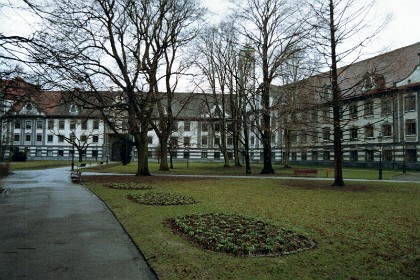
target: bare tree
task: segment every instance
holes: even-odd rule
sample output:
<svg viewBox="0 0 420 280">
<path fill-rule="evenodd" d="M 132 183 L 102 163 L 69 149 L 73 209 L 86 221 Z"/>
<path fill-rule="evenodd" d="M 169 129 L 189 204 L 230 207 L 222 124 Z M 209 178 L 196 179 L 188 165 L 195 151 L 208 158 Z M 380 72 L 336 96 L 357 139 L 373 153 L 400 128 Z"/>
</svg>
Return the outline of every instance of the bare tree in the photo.
<svg viewBox="0 0 420 280">
<path fill-rule="evenodd" d="M 300 50 L 300 43 L 304 36 L 303 21 L 298 20 L 298 15 L 299 6 L 292 3 L 294 1 L 280 0 L 247 0 L 245 6 L 239 8 L 237 17 L 241 19 L 240 24 L 241 32 L 245 37 L 248 43 L 255 48 L 256 54 L 256 65 L 261 76 L 258 80 L 257 93 L 261 98 L 261 138 L 264 150 L 264 166 L 261 173 L 266 174 L 275 173 L 272 167 L 271 154 L 271 118 L 270 87 L 275 79 L 278 78 L 278 69 L 283 64 L 295 53 Z"/>
<path fill-rule="evenodd" d="M 331 104 L 333 111 L 332 123 L 333 127 L 334 159 L 334 170 L 335 170 L 333 186 L 344 186 L 342 170 L 342 146 L 343 134 L 340 108 L 343 104 L 343 96 L 349 95 L 347 93 L 353 90 L 355 85 L 348 86 L 343 84 L 340 78 L 349 66 L 339 69 L 339 64 L 349 59 L 355 61 L 360 57 L 361 49 L 383 28 L 383 24 L 372 30 L 371 28 L 372 20 L 368 20 L 375 1 L 362 2 L 355 0 L 308 0 L 307 2 L 314 15 L 314 22 L 312 23 L 315 33 L 313 37 L 315 45 L 320 54 L 324 57 L 326 63 L 330 71 L 324 74 L 326 79 L 330 81 L 332 97 Z"/>
<path fill-rule="evenodd" d="M 138 164 L 137 175 L 150 175 L 148 164 L 147 137 L 157 104 L 162 97 L 158 92 L 161 78 L 170 80 L 172 65 L 165 69 L 169 62 L 168 51 L 176 50 L 177 45 L 186 44 L 187 37 L 182 37 L 180 42 L 177 34 L 192 25 L 201 11 L 196 0 L 183 1 L 179 0 L 130 1 L 132 0 L 66 1 L 54 1 L 52 10 L 32 5 L 45 21 L 47 27 L 35 35 L 38 45 L 31 50 L 31 56 L 40 65 L 38 72 L 55 87 L 62 88 L 76 87 L 81 88 L 76 97 L 87 106 L 95 107 L 102 112 L 102 117 L 111 130 L 121 139 L 125 139 L 124 133 L 128 131 L 133 137 L 133 141 L 138 153 Z M 126 131 L 121 131 L 117 124 L 121 118 L 125 119 Z M 115 86 L 115 94 L 104 94 L 104 89 Z M 110 96 L 115 97 L 111 101 Z"/>
</svg>

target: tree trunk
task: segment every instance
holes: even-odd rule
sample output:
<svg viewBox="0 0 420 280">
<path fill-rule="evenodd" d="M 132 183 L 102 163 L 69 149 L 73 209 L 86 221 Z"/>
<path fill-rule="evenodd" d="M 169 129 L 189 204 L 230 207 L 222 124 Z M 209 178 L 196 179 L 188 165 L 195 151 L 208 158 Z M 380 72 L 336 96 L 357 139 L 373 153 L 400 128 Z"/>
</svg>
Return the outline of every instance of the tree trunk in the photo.
<svg viewBox="0 0 420 280">
<path fill-rule="evenodd" d="M 136 146 L 138 153 L 138 165 L 137 169 L 136 176 L 151 176 L 148 165 L 148 155 L 147 134 L 147 130 L 146 132 L 142 132 L 138 134 L 137 133 L 135 137 L 136 139 Z"/>
<path fill-rule="evenodd" d="M 160 138 L 159 137 L 160 145 L 160 156 L 161 160 L 160 162 L 160 166 L 159 170 L 164 171 L 169 171 L 168 158 L 167 160 L 168 153 L 168 149 L 167 145 L 169 137 L 165 135 Z"/>
<path fill-rule="evenodd" d="M 330 0 L 329 6 L 330 10 L 330 32 L 331 36 L 330 40 L 331 48 L 331 82 L 333 98 L 333 120 L 334 154 L 334 182 L 332 186 L 344 186 L 343 176 L 342 171 L 342 146 L 341 148 L 342 140 L 342 132 L 340 118 L 340 100 L 341 98 L 340 89 L 338 85 L 337 57 L 336 52 L 335 24 L 334 21 L 334 1 Z"/>
</svg>

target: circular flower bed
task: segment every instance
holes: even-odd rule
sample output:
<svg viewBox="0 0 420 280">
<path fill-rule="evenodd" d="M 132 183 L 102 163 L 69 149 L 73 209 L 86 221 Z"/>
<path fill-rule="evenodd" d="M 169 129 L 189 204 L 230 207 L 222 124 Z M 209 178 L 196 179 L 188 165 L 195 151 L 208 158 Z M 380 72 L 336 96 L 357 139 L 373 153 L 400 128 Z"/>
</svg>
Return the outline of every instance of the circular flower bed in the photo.
<svg viewBox="0 0 420 280">
<path fill-rule="evenodd" d="M 289 229 L 281 228 L 253 219 L 234 214 L 226 214 L 222 213 L 216 214 L 194 214 L 167 220 L 165 222 L 174 232 L 186 238 L 191 242 L 205 249 L 217 252 L 225 253 L 237 256 L 267 256 L 282 255 L 299 252 L 303 250 L 309 249 L 315 246 L 314 242 L 302 234 L 296 233 Z"/>
<path fill-rule="evenodd" d="M 129 183 L 116 183 L 106 184 L 106 186 L 112 189 L 129 190 L 145 190 L 152 189 L 152 186 L 148 185 L 143 185 L 139 183 L 135 183 L 131 182 Z"/>
<path fill-rule="evenodd" d="M 196 202 L 192 197 L 188 197 L 177 194 L 170 193 L 156 192 L 146 192 L 148 193 L 131 194 L 127 194 L 127 198 L 137 203 L 149 205 L 182 205 L 195 204 Z"/>
</svg>

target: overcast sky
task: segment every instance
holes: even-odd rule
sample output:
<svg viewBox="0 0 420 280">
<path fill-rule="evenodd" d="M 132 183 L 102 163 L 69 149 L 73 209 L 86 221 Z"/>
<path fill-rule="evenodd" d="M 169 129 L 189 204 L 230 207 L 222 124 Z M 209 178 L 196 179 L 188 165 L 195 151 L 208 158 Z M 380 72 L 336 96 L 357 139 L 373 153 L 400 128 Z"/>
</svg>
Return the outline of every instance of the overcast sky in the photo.
<svg viewBox="0 0 420 280">
<path fill-rule="evenodd" d="M 374 43 L 370 48 L 369 52 L 374 53 L 386 50 L 391 50 L 410 45 L 415 43 L 420 42 L 420 0 L 377 0 L 375 12 L 376 16 L 384 17 L 388 14 L 392 14 L 392 19 L 385 30 L 377 37 Z M 207 6 L 213 13 L 222 14 L 227 10 L 227 0 L 203 0 L 205 6 Z"/>
<path fill-rule="evenodd" d="M 388 51 L 415 43 L 420 41 L 420 0 L 377 0 L 376 8 L 375 12 L 377 17 L 383 17 L 387 14 L 392 14 L 392 20 L 387 27 L 376 39 L 373 45 L 369 47 L 368 51 L 373 54 L 386 50 Z M 11 35 L 17 35 L 28 34 L 35 31 L 28 26 L 31 22 L 31 17 L 24 13 L 20 12 L 14 12 L 10 11 L 5 14 L 0 12 L 0 30 Z M 210 11 L 218 15 L 222 15 L 227 12 L 228 0 L 203 0 L 203 4 L 210 9 Z M 14 0 L 10 3 L 17 3 L 22 2 L 22 0 Z M 0 3 L 5 3 L 11 0 L 0 0 Z"/>
</svg>

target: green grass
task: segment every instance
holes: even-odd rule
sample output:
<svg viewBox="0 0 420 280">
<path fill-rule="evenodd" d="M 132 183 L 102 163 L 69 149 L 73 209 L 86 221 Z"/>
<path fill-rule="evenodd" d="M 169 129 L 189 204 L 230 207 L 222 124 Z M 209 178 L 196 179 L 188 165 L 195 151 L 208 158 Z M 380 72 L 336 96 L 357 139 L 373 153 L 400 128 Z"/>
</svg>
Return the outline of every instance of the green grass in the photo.
<svg viewBox="0 0 420 280">
<path fill-rule="evenodd" d="M 327 182 L 294 180 L 250 179 L 176 179 L 167 177 L 103 176 L 95 177 L 91 176 L 84 179 L 88 187 L 108 204 L 144 254 L 161 279 L 411 279 L 420 278 L 420 184 L 373 183 L 349 183 L 345 188 L 332 188 Z M 239 214 L 278 226 L 287 228 L 304 234 L 316 242 L 316 248 L 296 254 L 280 257 L 241 258 L 204 250 L 193 245 L 181 237 L 172 233 L 163 223 L 166 219 L 195 213 L 228 213 Z M 120 182 L 140 181 L 152 185 L 155 191 L 171 192 L 193 197 L 199 204 L 177 206 L 147 206 L 128 201 L 126 195 L 133 190 L 114 190 L 102 185 L 111 181 Z"/>
<path fill-rule="evenodd" d="M 178 174 L 201 175 L 245 175 L 245 166 L 237 167 L 232 166 L 224 168 L 222 163 L 200 163 L 196 162 L 187 164 L 186 162 L 182 162 L 174 164 L 174 169 L 172 169 L 168 172 L 159 171 L 159 167 L 158 163 L 153 162 L 149 163 L 149 168 L 152 174 Z M 378 179 L 378 169 L 343 168 L 343 175 L 344 179 L 363 179 L 374 180 Z M 119 164 L 115 164 L 107 168 L 104 166 L 98 166 L 98 169 L 92 168 L 88 170 L 110 173 L 135 174 L 137 169 L 137 162 L 133 162 L 126 166 Z M 273 167 L 277 176 L 293 176 L 293 168 L 284 168 L 284 166 L 279 164 L 274 164 Z M 326 171 L 327 167 L 311 166 L 296 166 L 296 168 L 314 168 L 318 170 L 316 177 L 321 178 L 327 178 Z M 383 180 L 391 180 L 395 175 L 401 175 L 403 171 L 397 170 L 383 170 Z M 262 168 L 262 164 L 256 163 L 251 165 L 252 171 L 252 175 L 258 175 Z M 329 178 L 334 177 L 334 168 L 328 167 L 330 170 Z"/>
</svg>

